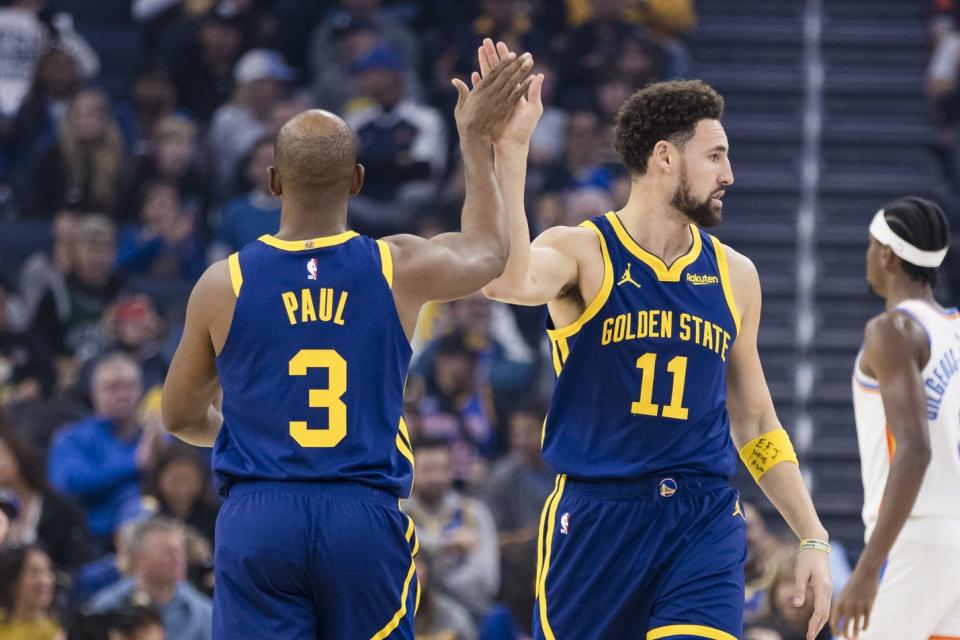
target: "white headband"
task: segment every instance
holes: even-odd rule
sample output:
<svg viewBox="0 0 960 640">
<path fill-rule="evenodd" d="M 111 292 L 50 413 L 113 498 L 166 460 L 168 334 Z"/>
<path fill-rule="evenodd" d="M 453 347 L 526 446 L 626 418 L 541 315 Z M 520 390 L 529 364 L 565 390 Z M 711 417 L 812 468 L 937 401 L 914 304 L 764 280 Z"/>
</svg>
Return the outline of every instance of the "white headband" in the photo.
<svg viewBox="0 0 960 640">
<path fill-rule="evenodd" d="M 941 265 L 949 247 L 934 251 L 921 250 L 894 233 L 890 228 L 884 216 L 884 210 L 882 209 L 876 213 L 869 227 L 870 234 L 880 243 L 890 248 L 894 254 L 906 262 L 920 267 L 935 268 Z"/>
</svg>

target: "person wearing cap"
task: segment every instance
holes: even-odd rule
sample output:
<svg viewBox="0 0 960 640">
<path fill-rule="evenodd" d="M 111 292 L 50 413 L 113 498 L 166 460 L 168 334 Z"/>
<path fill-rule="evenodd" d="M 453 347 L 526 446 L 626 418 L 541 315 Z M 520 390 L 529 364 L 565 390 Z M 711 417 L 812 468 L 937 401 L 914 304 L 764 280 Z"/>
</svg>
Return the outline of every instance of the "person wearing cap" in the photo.
<svg viewBox="0 0 960 640">
<path fill-rule="evenodd" d="M 864 490 L 865 547 L 846 586 L 836 600 L 830 625 L 839 636 L 864 640 L 925 640 L 931 637 L 960 637 L 960 501 L 957 497 L 960 476 L 960 310 L 940 307 L 932 292 L 951 239 L 947 219 L 938 205 L 920 197 L 905 197 L 890 202 L 877 212 L 869 227 L 869 246 L 866 256 L 866 278 L 873 292 L 885 300 L 885 310 L 867 322 L 863 346 L 853 367 L 853 400 Z"/>
<path fill-rule="evenodd" d="M 230 102 L 220 107 L 214 114 L 211 122 L 208 143 L 214 167 L 215 193 L 220 200 L 227 196 L 240 161 L 265 133 L 273 108 L 283 97 L 287 84 L 295 78 L 295 71 L 286 64 L 278 52 L 266 49 L 254 49 L 243 55 L 236 64 L 233 74 L 236 86 Z"/>
<path fill-rule="evenodd" d="M 346 120 L 356 132 L 360 147 L 360 159 L 369 172 L 364 192 L 352 200 L 350 207 L 351 221 L 355 227 L 373 235 L 396 233 L 410 228 L 417 212 L 434 197 L 446 164 L 447 138 L 442 115 L 435 109 L 415 101 L 406 94 L 403 75 L 408 65 L 401 55 L 389 47 L 379 45 L 354 62 L 352 70 L 359 82 L 362 97 L 370 103 L 368 107 L 348 115 Z"/>
</svg>

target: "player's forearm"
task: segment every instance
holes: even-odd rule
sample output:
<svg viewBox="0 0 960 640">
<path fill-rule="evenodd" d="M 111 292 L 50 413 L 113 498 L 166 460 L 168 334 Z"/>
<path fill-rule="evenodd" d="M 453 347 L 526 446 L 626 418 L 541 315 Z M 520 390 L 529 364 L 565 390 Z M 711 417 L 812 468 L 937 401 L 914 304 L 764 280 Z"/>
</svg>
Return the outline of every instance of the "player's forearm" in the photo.
<svg viewBox="0 0 960 640">
<path fill-rule="evenodd" d="M 490 277 L 495 277 L 501 273 L 507 258 L 509 235 L 502 197 L 495 177 L 492 145 L 488 141 L 482 140 L 461 140 L 461 148 L 464 170 L 466 196 L 461 217 L 461 234 L 470 239 L 470 251 L 479 255 L 495 267 L 495 273 Z"/>
<path fill-rule="evenodd" d="M 220 411 L 214 406 L 210 404 L 204 416 L 193 419 L 174 419 L 170 421 L 164 421 L 165 430 L 184 442 L 195 446 L 212 447 L 215 442 L 223 421 L 223 417 Z"/>
<path fill-rule="evenodd" d="M 797 464 L 786 462 L 772 467 L 759 479 L 758 484 L 766 496 L 774 505 L 795 534 L 800 539 L 812 538 L 827 541 L 828 533 L 820 521 L 803 480 Z"/>
<path fill-rule="evenodd" d="M 926 470 L 930 461 L 930 449 L 922 444 L 903 442 L 899 442 L 892 462 L 882 499 L 882 504 L 875 528 L 857 564 L 860 569 L 878 574 L 894 543 L 910 514 L 920 490 Z"/>
<path fill-rule="evenodd" d="M 526 215 L 524 197 L 527 163 L 529 150 L 528 145 L 510 145 L 497 147 L 495 157 L 496 175 L 506 210 L 509 229 L 509 255 L 502 275 L 483 289 L 484 294 L 493 299 L 503 299 L 521 290 L 528 275 L 531 250 L 530 243 L 530 233 Z"/>
</svg>

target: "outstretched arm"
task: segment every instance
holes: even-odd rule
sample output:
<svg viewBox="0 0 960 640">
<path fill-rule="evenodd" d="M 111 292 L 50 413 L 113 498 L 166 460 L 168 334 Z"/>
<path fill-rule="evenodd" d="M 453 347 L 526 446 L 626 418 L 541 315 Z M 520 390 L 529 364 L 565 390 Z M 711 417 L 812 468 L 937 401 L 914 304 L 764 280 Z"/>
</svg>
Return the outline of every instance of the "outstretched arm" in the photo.
<svg viewBox="0 0 960 640">
<path fill-rule="evenodd" d="M 926 400 L 921 373 L 930 355 L 926 336 L 915 322 L 901 313 L 893 312 L 878 316 L 867 325 L 861 361 L 878 380 L 887 423 L 896 443 L 876 525 L 850 579 L 837 599 L 832 618 L 833 631 L 855 638 L 861 629 L 866 630 L 879 586 L 881 568 L 909 515 L 919 493 L 931 456 L 926 417 Z"/>
<path fill-rule="evenodd" d="M 543 75 L 535 75 L 528 95 L 521 98 L 502 134 L 495 142 L 495 157 L 496 177 L 507 212 L 510 248 L 508 260 L 502 274 L 484 288 L 483 293 L 489 298 L 514 304 L 541 305 L 552 300 L 577 279 L 577 263 L 564 249 L 566 238 L 571 233 L 560 230 L 551 230 L 538 237 L 532 247 L 524 202 L 525 183 L 530 140 L 543 111 L 541 96 Z M 505 44 L 499 42 L 496 46 L 487 38 L 478 50 L 480 73 L 475 73 L 472 78 L 475 85 L 488 76 L 493 66 L 509 56 L 509 51 Z"/>
<path fill-rule="evenodd" d="M 484 81 L 471 90 L 459 80 L 453 80 L 459 94 L 456 114 L 466 185 L 466 195 L 461 218 L 461 231 L 425 239 L 411 235 L 399 235 L 383 238 L 390 248 L 394 265 L 394 296 L 409 336 L 420 306 L 427 301 L 459 298 L 477 291 L 502 271 L 508 249 L 507 228 L 502 199 L 494 175 L 493 140 L 532 80 L 524 79 L 532 65 L 532 56 L 525 54 L 519 57 L 513 55 L 501 62 Z"/>
<path fill-rule="evenodd" d="M 826 542 L 829 536 L 820 521 L 804 483 L 795 457 L 785 453 L 792 448 L 777 416 L 756 348 L 762 295 L 757 272 L 751 260 L 725 247 L 728 260 L 732 293 L 737 308 L 742 310 L 740 329 L 729 355 L 727 375 L 729 412 L 732 437 L 764 493 L 768 497 L 800 540 L 811 539 Z M 801 548 L 797 563 L 794 597 L 794 606 L 802 606 L 806 598 L 807 585 L 812 586 L 814 595 L 814 611 L 808 625 L 807 640 L 813 640 L 829 618 L 832 586 L 827 552 L 814 548 Z M 776 464 L 786 458 L 786 464 Z"/>
</svg>

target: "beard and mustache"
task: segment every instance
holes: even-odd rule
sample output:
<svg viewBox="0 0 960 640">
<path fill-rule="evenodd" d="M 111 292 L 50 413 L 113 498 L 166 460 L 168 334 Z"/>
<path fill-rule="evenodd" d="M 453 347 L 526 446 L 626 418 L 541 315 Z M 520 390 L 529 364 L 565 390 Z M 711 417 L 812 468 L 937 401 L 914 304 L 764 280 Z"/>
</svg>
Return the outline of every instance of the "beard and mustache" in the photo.
<svg viewBox="0 0 960 640">
<path fill-rule="evenodd" d="M 681 167 L 678 184 L 670 203 L 675 208 L 685 215 L 688 219 L 699 227 L 706 228 L 718 225 L 722 219 L 721 210 L 715 209 L 712 201 L 713 194 L 708 195 L 704 201 L 697 200 L 690 191 L 687 175 L 686 165 Z"/>
</svg>

